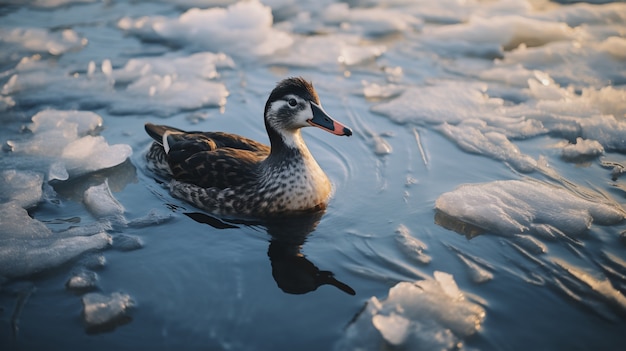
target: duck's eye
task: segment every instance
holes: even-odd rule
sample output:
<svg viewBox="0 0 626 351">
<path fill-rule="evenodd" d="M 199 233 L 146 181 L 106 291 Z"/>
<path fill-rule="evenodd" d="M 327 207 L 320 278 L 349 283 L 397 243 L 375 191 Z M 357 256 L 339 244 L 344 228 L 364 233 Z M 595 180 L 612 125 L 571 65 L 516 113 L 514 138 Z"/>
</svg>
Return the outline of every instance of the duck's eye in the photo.
<svg viewBox="0 0 626 351">
<path fill-rule="evenodd" d="M 288 100 L 288 104 L 293 107 L 297 106 L 297 102 L 296 99 L 292 98 Z"/>
</svg>

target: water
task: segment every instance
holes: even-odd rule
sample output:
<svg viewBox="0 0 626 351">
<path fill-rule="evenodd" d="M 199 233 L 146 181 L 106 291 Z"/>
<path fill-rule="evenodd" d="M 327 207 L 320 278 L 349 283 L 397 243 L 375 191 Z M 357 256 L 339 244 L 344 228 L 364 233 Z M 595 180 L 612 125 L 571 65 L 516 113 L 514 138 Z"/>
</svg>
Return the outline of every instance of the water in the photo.
<svg viewBox="0 0 626 351">
<path fill-rule="evenodd" d="M 0 344 L 2 349 L 175 349 L 369 349 L 619 349 L 624 343 L 626 274 L 623 177 L 626 127 L 626 4 L 618 2 L 604 4 L 537 1 L 366 1 L 299 3 L 291 1 L 244 2 L 200 0 L 135 2 L 65 1 L 10 2 L 0 6 L 0 54 L 0 138 L 5 149 L 0 160 L 0 263 Z M 278 80 L 295 74 L 312 80 L 328 113 L 354 130 L 352 138 L 340 138 L 316 129 L 302 132 L 310 149 L 333 183 L 334 193 L 327 211 L 293 221 L 261 224 L 230 222 L 208 216 L 175 198 L 145 168 L 143 154 L 151 142 L 142 127 L 148 121 L 182 128 L 228 131 L 266 142 L 261 113 L 268 95 Z M 51 125 L 30 119 L 38 113 L 48 110 Z M 97 309 L 99 299 L 109 303 L 106 310 Z"/>
</svg>

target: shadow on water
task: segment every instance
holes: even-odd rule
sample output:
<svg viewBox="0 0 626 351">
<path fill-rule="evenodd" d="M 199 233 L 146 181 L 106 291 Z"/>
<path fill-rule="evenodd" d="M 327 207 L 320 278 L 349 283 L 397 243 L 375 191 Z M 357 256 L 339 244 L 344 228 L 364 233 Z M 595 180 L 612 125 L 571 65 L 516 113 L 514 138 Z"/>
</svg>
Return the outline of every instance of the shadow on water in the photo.
<svg viewBox="0 0 626 351">
<path fill-rule="evenodd" d="M 268 250 L 268 255 L 272 269 L 272 275 L 279 288 L 286 293 L 293 294 L 305 294 L 314 290 L 323 285 L 331 285 L 350 295 L 355 295 L 356 291 L 346 284 L 336 279 L 331 271 L 321 270 L 301 252 L 307 236 L 315 230 L 325 211 L 321 210 L 313 213 L 302 214 L 280 218 L 276 218 L 260 222 L 223 220 L 200 212 L 184 213 L 189 217 L 197 222 L 209 225 L 217 229 L 239 228 L 239 225 L 258 226 L 264 227 L 271 238 Z"/>
</svg>

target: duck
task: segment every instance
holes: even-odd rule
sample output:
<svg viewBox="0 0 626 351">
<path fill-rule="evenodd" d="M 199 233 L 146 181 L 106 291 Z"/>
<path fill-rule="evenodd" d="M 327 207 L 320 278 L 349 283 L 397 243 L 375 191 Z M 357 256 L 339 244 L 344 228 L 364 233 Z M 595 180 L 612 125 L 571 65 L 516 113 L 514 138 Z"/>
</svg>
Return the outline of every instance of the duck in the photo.
<svg viewBox="0 0 626 351">
<path fill-rule="evenodd" d="M 301 133 L 302 128 L 314 126 L 338 136 L 352 136 L 352 130 L 334 119 L 323 109 L 318 95 L 311 82 L 301 77 L 290 77 L 280 81 L 271 92 L 264 108 L 264 121 L 269 141 L 269 145 L 235 134 L 220 132 L 185 131 L 174 127 L 145 123 L 145 131 L 154 140 L 146 154 L 147 168 L 160 177 L 167 179 L 170 193 L 175 197 L 184 200 L 198 208 L 214 215 L 246 218 L 261 218 L 303 213 L 325 209 L 331 196 L 332 184 L 307 147 Z"/>
</svg>

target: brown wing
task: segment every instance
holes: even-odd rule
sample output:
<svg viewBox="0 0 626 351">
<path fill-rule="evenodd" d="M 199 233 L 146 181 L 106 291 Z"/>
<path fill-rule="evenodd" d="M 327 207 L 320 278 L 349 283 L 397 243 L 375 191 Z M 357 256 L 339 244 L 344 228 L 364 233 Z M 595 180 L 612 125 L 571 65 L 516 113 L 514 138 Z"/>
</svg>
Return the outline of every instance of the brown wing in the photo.
<svg viewBox="0 0 626 351">
<path fill-rule="evenodd" d="M 255 182 L 258 177 L 258 165 L 267 155 L 263 153 L 231 148 L 218 148 L 211 151 L 206 151 L 196 152 L 187 157 L 181 157 L 181 154 L 174 153 L 170 151 L 168 155 L 168 162 L 172 171 L 174 178 L 180 181 L 190 183 L 207 188 L 215 187 L 220 188 L 226 188 L 244 185 Z"/>
</svg>

